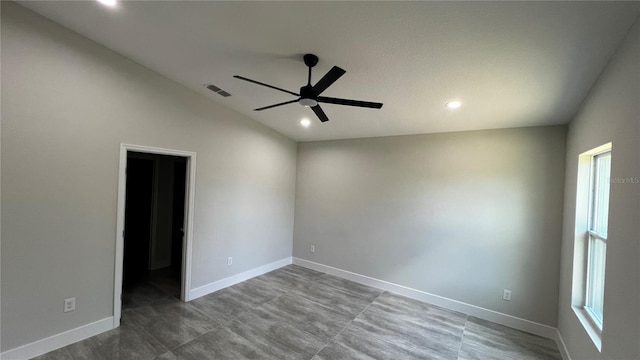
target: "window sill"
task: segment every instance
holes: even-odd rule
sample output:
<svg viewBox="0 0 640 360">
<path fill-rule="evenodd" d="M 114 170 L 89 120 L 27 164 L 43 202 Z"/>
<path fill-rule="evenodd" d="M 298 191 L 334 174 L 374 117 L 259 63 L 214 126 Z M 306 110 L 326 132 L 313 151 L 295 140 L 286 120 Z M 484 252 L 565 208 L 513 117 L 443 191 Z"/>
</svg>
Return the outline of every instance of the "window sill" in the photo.
<svg viewBox="0 0 640 360">
<path fill-rule="evenodd" d="M 584 308 L 580 307 L 572 306 L 572 308 L 578 319 L 582 325 L 596 347 L 599 352 L 601 352 L 602 342 L 602 330 L 596 326 L 590 316 Z"/>
</svg>

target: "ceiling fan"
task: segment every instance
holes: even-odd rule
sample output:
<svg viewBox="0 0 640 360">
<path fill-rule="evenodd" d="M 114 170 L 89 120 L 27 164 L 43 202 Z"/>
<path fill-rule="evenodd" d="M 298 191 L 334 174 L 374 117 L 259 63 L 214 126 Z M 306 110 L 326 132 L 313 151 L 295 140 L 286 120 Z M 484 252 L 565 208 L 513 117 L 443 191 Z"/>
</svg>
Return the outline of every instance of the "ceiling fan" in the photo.
<svg viewBox="0 0 640 360">
<path fill-rule="evenodd" d="M 284 92 L 299 97 L 296 99 L 255 109 L 253 111 L 260 111 L 272 108 L 297 102 L 301 105 L 312 109 L 321 122 L 325 122 L 329 120 L 318 103 L 324 103 L 362 107 L 379 109 L 384 105 L 380 103 L 320 96 L 319 95 L 323 92 L 344 74 L 347 71 L 335 66 L 320 79 L 315 85 L 311 86 L 311 77 L 312 69 L 318 62 L 318 57 L 313 54 L 305 54 L 303 58 L 305 64 L 308 68 L 308 84 L 300 88 L 300 94 L 290 91 L 241 76 L 235 74 L 234 78 L 240 79 L 246 81 Z"/>
</svg>

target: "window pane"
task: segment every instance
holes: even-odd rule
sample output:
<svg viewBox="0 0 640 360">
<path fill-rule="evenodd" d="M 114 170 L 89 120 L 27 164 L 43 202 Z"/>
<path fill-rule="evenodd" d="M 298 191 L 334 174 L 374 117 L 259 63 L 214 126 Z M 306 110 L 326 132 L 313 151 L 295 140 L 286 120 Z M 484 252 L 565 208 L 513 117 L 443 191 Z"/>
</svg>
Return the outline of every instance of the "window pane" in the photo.
<svg viewBox="0 0 640 360">
<path fill-rule="evenodd" d="M 594 157 L 594 172 L 592 201 L 591 230 L 606 238 L 607 234 L 608 215 L 609 205 L 610 170 L 611 162 L 611 153 L 607 152 Z"/>
<path fill-rule="evenodd" d="M 587 281 L 587 303 L 586 305 L 593 314 L 600 327 L 602 326 L 603 311 L 605 274 L 606 249 L 606 243 L 602 240 L 590 236 L 589 243 L 588 278 Z"/>
</svg>

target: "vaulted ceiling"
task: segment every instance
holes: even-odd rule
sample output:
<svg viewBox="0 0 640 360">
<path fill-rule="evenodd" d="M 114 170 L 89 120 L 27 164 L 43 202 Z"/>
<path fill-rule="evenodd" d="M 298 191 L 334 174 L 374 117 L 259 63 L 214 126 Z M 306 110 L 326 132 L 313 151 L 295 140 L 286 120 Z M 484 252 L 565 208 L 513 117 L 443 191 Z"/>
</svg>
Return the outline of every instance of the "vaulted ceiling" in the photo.
<svg viewBox="0 0 640 360">
<path fill-rule="evenodd" d="M 93 1 L 23 1 L 23 5 L 158 72 L 295 140 L 304 141 L 558 124 L 565 124 L 573 117 L 593 84 L 639 14 L 639 2 L 265 2 L 150 1 L 120 2 L 114 9 Z M 301 58 L 306 52 L 319 55 L 312 82 L 319 80 L 332 66 L 338 65 L 347 72 L 322 95 L 381 102 L 385 105 L 377 110 L 326 104 L 322 107 L 331 121 L 321 124 L 310 109 L 294 104 L 259 112 L 251 109 L 293 99 L 290 95 L 235 79 L 232 75 L 241 75 L 296 92 L 306 83 L 307 70 Z M 233 95 L 223 97 L 206 89 L 203 85 L 212 83 Z M 447 109 L 444 103 L 454 99 L 462 100 L 462 107 L 454 111 Z M 300 127 L 299 122 L 305 116 L 313 121 L 309 128 Z"/>
</svg>

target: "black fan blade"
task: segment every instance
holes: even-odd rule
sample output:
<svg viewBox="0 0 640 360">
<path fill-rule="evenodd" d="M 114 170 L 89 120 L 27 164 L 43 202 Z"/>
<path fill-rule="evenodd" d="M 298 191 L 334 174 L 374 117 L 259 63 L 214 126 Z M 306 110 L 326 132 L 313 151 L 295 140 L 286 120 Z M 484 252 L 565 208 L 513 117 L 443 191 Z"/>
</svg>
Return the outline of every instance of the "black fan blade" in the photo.
<svg viewBox="0 0 640 360">
<path fill-rule="evenodd" d="M 380 109 L 383 105 L 382 103 L 370 102 L 355 100 L 345 99 L 326 97 L 317 97 L 317 101 L 322 103 L 326 103 L 342 105 L 362 107 L 373 108 Z"/>
<path fill-rule="evenodd" d="M 299 94 L 280 88 L 267 84 L 250 79 L 238 75 L 234 75 L 233 77 L 239 79 L 253 83 L 260 85 L 277 90 L 296 96 L 299 96 Z"/>
<path fill-rule="evenodd" d="M 322 109 L 319 105 L 318 105 L 311 107 L 311 108 L 317 116 L 321 122 L 326 122 L 330 120 L 328 118 Z"/>
<path fill-rule="evenodd" d="M 313 90 L 319 95 L 343 75 L 344 75 L 346 71 L 336 66 L 334 66 L 331 70 L 313 86 Z"/>
<path fill-rule="evenodd" d="M 288 101 L 272 105 L 267 106 L 260 108 L 254 109 L 254 111 L 259 111 L 268 109 L 284 105 L 293 103 L 298 102 L 298 98 L 294 100 Z"/>
</svg>

